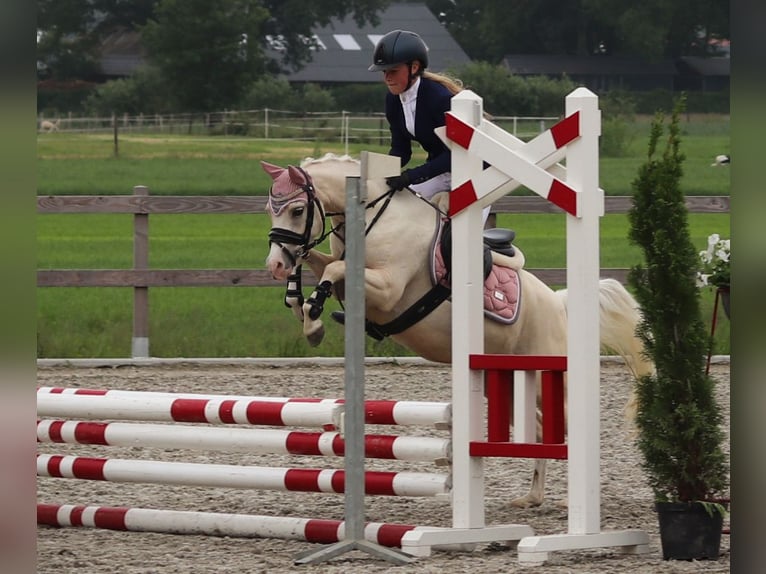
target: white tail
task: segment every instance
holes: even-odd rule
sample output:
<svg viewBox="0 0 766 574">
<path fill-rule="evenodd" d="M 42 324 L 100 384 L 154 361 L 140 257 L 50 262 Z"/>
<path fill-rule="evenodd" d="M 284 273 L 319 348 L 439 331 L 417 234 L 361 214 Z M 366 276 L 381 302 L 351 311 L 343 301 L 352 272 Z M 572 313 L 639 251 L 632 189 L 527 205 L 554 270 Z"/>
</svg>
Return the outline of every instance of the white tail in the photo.
<svg viewBox="0 0 766 574">
<path fill-rule="evenodd" d="M 626 365 L 636 379 L 654 373 L 654 365 L 645 354 L 643 344 L 636 334 L 636 330 L 641 320 L 641 313 L 639 305 L 635 299 L 619 281 L 612 279 L 601 279 L 599 283 L 599 310 L 600 342 L 603 348 L 611 350 L 622 357 Z M 633 421 L 635 417 L 635 392 L 633 387 L 624 414 L 629 421 Z M 567 294 L 565 289 L 556 292 L 566 304 Z"/>
</svg>

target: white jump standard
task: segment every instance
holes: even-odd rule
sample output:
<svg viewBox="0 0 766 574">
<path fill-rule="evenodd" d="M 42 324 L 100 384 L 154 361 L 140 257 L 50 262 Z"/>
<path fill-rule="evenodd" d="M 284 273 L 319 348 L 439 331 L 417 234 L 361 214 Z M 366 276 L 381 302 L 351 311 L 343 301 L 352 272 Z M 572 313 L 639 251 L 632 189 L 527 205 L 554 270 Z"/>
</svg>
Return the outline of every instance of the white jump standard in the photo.
<svg viewBox="0 0 766 574">
<path fill-rule="evenodd" d="M 442 138 L 451 148 L 453 189 L 450 199 L 453 240 L 452 312 L 454 325 L 462 325 L 453 332 L 453 507 L 455 523 L 470 529 L 484 527 L 483 480 L 483 459 L 470 454 L 470 443 L 481 441 L 481 408 L 483 397 L 483 371 L 470 368 L 471 357 L 483 355 L 483 340 L 481 263 L 482 209 L 521 184 L 562 208 L 567 214 L 567 277 L 568 299 L 567 386 L 568 420 L 568 530 L 567 534 L 524 537 L 517 546 L 520 563 L 543 563 L 551 550 L 618 547 L 625 552 L 648 552 L 648 535 L 642 531 L 600 532 L 600 471 L 599 414 L 600 410 L 599 275 L 599 219 L 604 213 L 603 191 L 598 188 L 598 138 L 601 130 L 597 96 L 583 87 L 566 96 L 566 119 L 527 144 L 483 119 L 482 99 L 468 89 L 453 97 L 445 128 L 440 129 Z M 556 163 L 566 151 L 567 169 Z M 492 165 L 483 171 L 483 161 Z"/>
</svg>

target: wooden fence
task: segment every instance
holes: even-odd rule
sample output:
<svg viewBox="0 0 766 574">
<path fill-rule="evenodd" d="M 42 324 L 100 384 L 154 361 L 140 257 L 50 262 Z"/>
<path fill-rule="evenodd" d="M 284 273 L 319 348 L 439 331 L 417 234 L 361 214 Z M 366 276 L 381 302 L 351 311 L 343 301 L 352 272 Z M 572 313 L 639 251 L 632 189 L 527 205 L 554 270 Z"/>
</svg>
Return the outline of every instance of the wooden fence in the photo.
<svg viewBox="0 0 766 574">
<path fill-rule="evenodd" d="M 86 213 L 134 214 L 134 264 L 132 269 L 61 269 L 37 270 L 37 287 L 132 287 L 134 291 L 133 338 L 133 357 L 148 357 L 148 331 L 149 319 L 148 288 L 153 287 L 243 287 L 284 286 L 283 282 L 273 280 L 266 269 L 149 269 L 149 215 L 154 214 L 225 214 L 264 213 L 267 197 L 263 196 L 151 196 L 145 186 L 135 186 L 133 195 L 107 196 L 37 196 L 37 210 L 39 214 Z M 546 200 L 537 196 L 506 196 L 493 204 L 492 213 L 563 213 L 563 211 Z M 688 196 L 685 203 L 691 213 L 729 213 L 729 196 Z M 528 269 L 548 285 L 566 285 L 566 269 L 552 268 Z M 627 213 L 633 203 L 630 197 L 606 196 L 605 201 L 605 214 Z M 622 268 L 602 268 L 600 276 L 614 278 L 624 283 L 629 270 Z M 308 273 L 303 285 L 310 286 L 316 285 L 314 276 Z"/>
</svg>

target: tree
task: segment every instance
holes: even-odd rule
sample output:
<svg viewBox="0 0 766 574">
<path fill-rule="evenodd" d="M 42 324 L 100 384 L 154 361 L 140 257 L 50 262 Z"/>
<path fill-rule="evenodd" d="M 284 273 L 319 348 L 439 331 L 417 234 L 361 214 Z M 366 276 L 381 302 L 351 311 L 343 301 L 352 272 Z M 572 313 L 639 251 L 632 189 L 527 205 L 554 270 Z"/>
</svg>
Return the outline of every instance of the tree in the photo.
<svg viewBox="0 0 766 574">
<path fill-rule="evenodd" d="M 116 30 L 134 30 L 138 26 L 144 24 L 153 12 L 158 0 L 37 0 L 37 24 L 38 28 L 37 57 L 41 67 L 42 74 L 58 80 L 79 79 L 86 79 L 98 72 L 98 47 L 102 39 Z"/>
<path fill-rule="evenodd" d="M 95 26 L 96 13 L 93 3 L 88 0 L 38 0 L 38 21 L 37 50 L 38 68 L 41 74 L 57 80 L 64 80 L 87 77 L 95 71 L 97 64 L 94 52 L 99 37 L 91 33 Z"/>
<path fill-rule="evenodd" d="M 154 17 L 142 28 L 142 38 L 151 64 L 157 66 L 173 90 L 175 98 L 183 111 L 203 111 L 224 107 L 239 98 L 246 85 L 265 71 L 265 63 L 259 43 L 251 38 L 260 38 L 260 31 L 269 14 L 257 0 L 162 0 L 156 9 Z"/>
<path fill-rule="evenodd" d="M 351 14 L 358 23 L 377 22 L 377 13 L 389 4 L 389 0 L 246 0 L 190 0 L 186 2 L 178 0 L 38 0 L 38 59 L 47 74 L 60 79 L 76 78 L 83 79 L 98 73 L 98 47 L 105 36 L 116 31 L 140 31 L 151 62 L 174 87 L 173 95 L 186 111 L 197 111 L 224 107 L 235 103 L 249 82 L 264 75 L 279 72 L 282 66 L 297 68 L 307 61 L 313 48 L 312 29 L 317 25 L 326 25 L 334 18 Z M 281 61 L 276 63 L 266 59 L 264 39 L 268 34 L 286 46 Z"/>
<path fill-rule="evenodd" d="M 657 501 L 684 502 L 705 501 L 720 495 L 727 484 L 727 469 L 722 447 L 721 412 L 714 395 L 714 382 L 705 372 L 705 357 L 708 341 L 699 306 L 699 291 L 696 285 L 697 253 L 690 239 L 684 196 L 680 183 L 684 156 L 680 152 L 679 116 L 685 104 L 681 99 L 674 110 L 664 151 L 659 159 L 655 157 L 658 142 L 663 132 L 663 118 L 659 113 L 652 125 L 647 159 L 633 184 L 634 191 L 633 206 L 628 215 L 630 224 L 629 239 L 643 250 L 646 265 L 632 267 L 628 281 L 635 290 L 643 315 L 638 334 L 655 366 L 657 373 L 640 377 L 636 386 L 637 406 L 638 445 L 643 457 L 643 466 Z"/>
<path fill-rule="evenodd" d="M 151 62 L 159 68 L 172 86 L 177 99 L 183 111 L 203 111 L 231 106 L 239 102 L 248 86 L 259 77 L 278 71 L 278 67 L 266 58 L 263 40 L 268 35 L 284 44 L 282 64 L 298 67 L 308 58 L 314 42 L 311 38 L 312 28 L 318 24 L 327 24 L 333 16 L 342 16 L 351 11 L 358 22 L 373 21 L 377 11 L 386 4 L 385 0 L 316 0 L 309 3 L 296 0 L 161 0 L 156 8 L 154 17 L 142 28 L 142 37 Z"/>
<path fill-rule="evenodd" d="M 729 0 L 649 0 L 637 3 L 627 3 L 622 0 L 532 0 L 502 3 L 483 0 L 427 0 L 426 4 L 439 18 L 472 59 L 499 63 L 506 54 L 561 54 L 584 55 L 606 54 L 635 56 L 647 59 L 672 58 L 687 55 L 706 55 L 707 39 L 715 37 L 729 38 Z"/>
</svg>

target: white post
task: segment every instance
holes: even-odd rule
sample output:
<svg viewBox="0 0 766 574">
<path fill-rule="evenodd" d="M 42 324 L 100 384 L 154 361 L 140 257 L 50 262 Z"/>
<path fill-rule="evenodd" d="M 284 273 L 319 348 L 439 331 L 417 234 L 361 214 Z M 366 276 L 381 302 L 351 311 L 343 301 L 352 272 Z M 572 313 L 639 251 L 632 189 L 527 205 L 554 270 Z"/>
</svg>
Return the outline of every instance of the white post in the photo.
<svg viewBox="0 0 766 574">
<path fill-rule="evenodd" d="M 599 233 L 599 219 L 603 214 L 603 193 L 599 189 L 598 140 L 600 133 L 600 115 L 597 96 L 585 88 L 579 88 L 566 97 L 566 116 L 580 112 L 580 137 L 568 145 L 567 154 L 567 184 L 576 191 L 579 217 L 567 215 L 568 361 L 568 429 L 569 458 L 568 475 L 569 507 L 568 518 L 569 532 L 573 534 L 591 534 L 600 532 L 600 362 L 598 285 L 600 268 Z"/>
<path fill-rule="evenodd" d="M 469 456 L 469 440 L 482 440 L 483 402 L 483 372 L 469 369 L 469 354 L 484 352 L 483 318 L 482 227 L 481 209 L 477 206 L 461 212 L 452 219 L 452 323 L 453 327 L 452 350 L 453 460 L 453 527 L 458 528 L 479 528 L 484 526 L 484 470 L 483 459 Z M 456 146 L 452 150 L 452 189 L 481 172 L 483 160 L 474 154 Z M 465 90 L 452 98 L 451 112 L 470 126 L 479 126 L 483 112 L 481 98 L 469 90 Z"/>
</svg>

